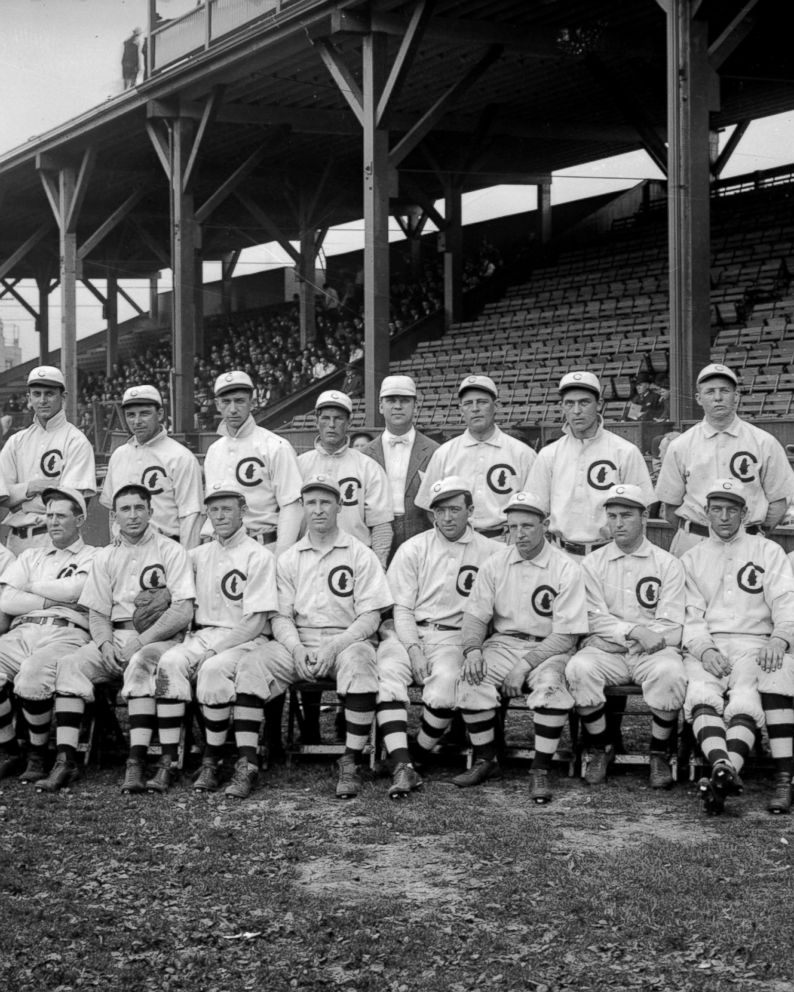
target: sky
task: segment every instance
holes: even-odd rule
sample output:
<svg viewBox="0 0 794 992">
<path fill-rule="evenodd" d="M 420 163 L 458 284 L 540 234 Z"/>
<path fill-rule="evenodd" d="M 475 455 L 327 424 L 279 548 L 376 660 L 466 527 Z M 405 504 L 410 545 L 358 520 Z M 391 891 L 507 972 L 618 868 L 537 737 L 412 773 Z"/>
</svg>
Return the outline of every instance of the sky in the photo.
<svg viewBox="0 0 794 992">
<path fill-rule="evenodd" d="M 3 19 L 0 49 L 0 155 L 122 92 L 120 62 L 122 42 L 136 26 L 146 29 L 148 0 L 0 0 Z M 645 152 L 637 152 L 554 173 L 552 185 L 552 204 L 630 187 L 644 178 L 663 178 Z M 752 122 L 723 175 L 728 176 L 789 163 L 793 158 L 794 113 Z M 535 187 L 502 186 L 465 195 L 463 206 L 464 224 L 535 208 Z M 38 344 L 31 316 L 15 301 L 4 298 L 0 300 L 0 315 L 7 340 L 18 334 L 25 360 L 37 354 Z M 238 275 L 287 264 L 287 256 L 277 245 L 245 250 L 237 269 Z M 78 337 L 97 332 L 104 326 L 99 302 L 86 290 L 78 288 Z M 327 255 L 362 247 L 363 222 L 359 220 L 329 233 L 324 246 Z M 166 17 L 175 17 L 195 6 L 195 0 L 157 0 L 159 11 Z M 58 290 L 51 297 L 50 346 L 60 346 Z M 126 281 L 123 286 L 145 309 L 148 305 L 148 285 Z M 119 319 L 123 321 L 134 314 L 127 304 L 120 300 Z M 218 278 L 216 265 L 206 265 L 205 280 Z M 401 237 L 398 226 L 392 222 L 391 241 Z M 23 290 L 23 294 L 35 304 L 35 293 Z M 164 273 L 162 288 L 168 287 L 168 273 Z"/>
</svg>

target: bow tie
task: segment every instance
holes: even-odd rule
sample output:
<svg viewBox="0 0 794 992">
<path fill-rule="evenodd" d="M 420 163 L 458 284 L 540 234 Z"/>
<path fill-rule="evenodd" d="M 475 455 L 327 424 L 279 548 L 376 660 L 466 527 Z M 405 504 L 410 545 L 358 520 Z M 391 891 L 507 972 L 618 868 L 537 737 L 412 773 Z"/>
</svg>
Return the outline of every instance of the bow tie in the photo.
<svg viewBox="0 0 794 992">
<path fill-rule="evenodd" d="M 393 437 L 389 439 L 389 443 L 391 446 L 395 446 L 399 444 L 408 444 L 408 437 Z"/>
</svg>

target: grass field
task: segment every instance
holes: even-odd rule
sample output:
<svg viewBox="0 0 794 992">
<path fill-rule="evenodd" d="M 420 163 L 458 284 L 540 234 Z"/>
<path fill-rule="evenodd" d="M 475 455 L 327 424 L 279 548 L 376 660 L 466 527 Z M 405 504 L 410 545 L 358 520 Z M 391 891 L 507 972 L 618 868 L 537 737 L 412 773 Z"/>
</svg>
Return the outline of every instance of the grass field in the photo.
<svg viewBox="0 0 794 992">
<path fill-rule="evenodd" d="M 794 992 L 793 821 L 765 813 L 766 780 L 752 781 L 721 818 L 704 818 L 693 786 L 680 785 L 668 793 L 652 793 L 640 772 L 622 772 L 598 789 L 560 777 L 553 804 L 542 808 L 527 802 L 526 765 L 514 765 L 501 782 L 462 792 L 450 784 L 455 768 L 438 767 L 420 792 L 397 804 L 386 798 L 387 778 L 370 778 L 358 799 L 342 803 L 333 797 L 335 770 L 328 762 L 274 768 L 248 802 L 192 792 L 187 778 L 166 796 L 121 797 L 119 768 L 95 771 L 68 791 L 50 797 L 9 781 L 0 794 L 0 989 L 58 992 L 88 988 L 115 990 L 347 990 L 381 992 L 508 990 L 761 990 Z"/>
</svg>

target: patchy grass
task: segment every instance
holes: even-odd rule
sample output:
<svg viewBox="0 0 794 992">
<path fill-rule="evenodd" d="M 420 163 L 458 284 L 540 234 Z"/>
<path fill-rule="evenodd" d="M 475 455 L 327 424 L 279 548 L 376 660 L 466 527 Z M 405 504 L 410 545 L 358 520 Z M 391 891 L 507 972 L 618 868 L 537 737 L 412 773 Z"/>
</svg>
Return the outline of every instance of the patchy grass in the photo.
<svg viewBox="0 0 794 992">
<path fill-rule="evenodd" d="M 640 773 L 619 774 L 600 790 L 560 778 L 553 804 L 540 808 L 527 801 L 525 765 L 511 768 L 503 782 L 461 792 L 449 783 L 455 769 L 437 768 L 422 792 L 399 804 L 387 800 L 385 778 L 368 780 L 359 799 L 340 803 L 333 798 L 334 771 L 325 763 L 269 771 L 266 784 L 247 803 L 192 793 L 186 781 L 164 797 L 118 795 L 119 769 L 94 771 L 73 789 L 51 797 L 7 781 L 0 796 L 0 988 L 12 992 L 62 992 L 93 987 L 122 992 L 142 990 L 352 990 L 356 992 L 475 992 L 491 989 L 551 992 L 621 989 L 793 992 L 792 818 L 774 818 L 763 812 L 768 781 L 753 782 L 722 818 L 704 819 L 691 785 L 659 795 L 648 790 Z"/>
</svg>

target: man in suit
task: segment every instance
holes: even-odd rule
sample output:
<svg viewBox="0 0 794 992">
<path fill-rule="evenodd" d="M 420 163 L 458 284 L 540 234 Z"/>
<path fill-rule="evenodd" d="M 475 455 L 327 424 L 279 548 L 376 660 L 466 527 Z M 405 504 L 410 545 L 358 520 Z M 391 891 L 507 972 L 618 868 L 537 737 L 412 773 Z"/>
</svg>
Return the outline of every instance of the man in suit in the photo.
<svg viewBox="0 0 794 992">
<path fill-rule="evenodd" d="M 431 523 L 426 512 L 413 504 L 430 458 L 439 445 L 434 441 L 416 430 L 413 424 L 417 393 L 415 381 L 407 375 L 386 376 L 381 384 L 379 408 L 386 426 L 381 436 L 363 449 L 364 453 L 373 458 L 385 471 L 389 481 L 394 515 L 391 558 L 399 546 L 408 539 L 430 528 Z"/>
</svg>

